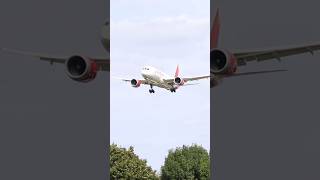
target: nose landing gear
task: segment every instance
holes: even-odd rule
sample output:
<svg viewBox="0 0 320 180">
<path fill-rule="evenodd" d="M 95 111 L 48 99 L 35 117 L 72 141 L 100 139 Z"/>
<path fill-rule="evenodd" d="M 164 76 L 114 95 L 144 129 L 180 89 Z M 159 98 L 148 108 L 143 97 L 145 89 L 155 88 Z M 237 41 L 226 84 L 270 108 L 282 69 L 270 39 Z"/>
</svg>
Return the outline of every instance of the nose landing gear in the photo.
<svg viewBox="0 0 320 180">
<path fill-rule="evenodd" d="M 152 94 L 150 93 L 155 93 L 154 88 L 153 90 L 153 85 L 151 83 L 150 86 L 149 93 Z"/>
</svg>

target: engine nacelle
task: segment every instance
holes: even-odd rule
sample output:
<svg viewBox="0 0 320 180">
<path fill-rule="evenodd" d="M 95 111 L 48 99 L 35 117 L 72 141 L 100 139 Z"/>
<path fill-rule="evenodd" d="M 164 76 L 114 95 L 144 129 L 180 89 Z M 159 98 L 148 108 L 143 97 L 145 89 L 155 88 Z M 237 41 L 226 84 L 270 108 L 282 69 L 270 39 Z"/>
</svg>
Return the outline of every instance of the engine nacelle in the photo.
<svg viewBox="0 0 320 180">
<path fill-rule="evenodd" d="M 131 82 L 132 87 L 136 87 L 134 88 L 140 87 L 141 83 L 142 83 L 141 80 L 132 79 L 130 82 Z"/>
<path fill-rule="evenodd" d="M 89 59 L 81 56 L 72 56 L 67 60 L 65 64 L 66 66 L 67 75 L 72 79 L 76 81 L 83 82 L 88 82 L 96 78 L 98 67 L 95 61 Z"/>
<path fill-rule="evenodd" d="M 180 86 L 184 84 L 185 83 L 183 79 L 179 77 L 175 77 L 174 80 L 175 85 L 179 85 Z"/>
<path fill-rule="evenodd" d="M 235 56 L 231 53 L 227 51 L 218 49 L 212 49 L 210 53 L 210 69 L 211 73 L 216 74 L 226 75 L 230 75 L 236 72 L 237 68 L 237 60 Z"/>
</svg>

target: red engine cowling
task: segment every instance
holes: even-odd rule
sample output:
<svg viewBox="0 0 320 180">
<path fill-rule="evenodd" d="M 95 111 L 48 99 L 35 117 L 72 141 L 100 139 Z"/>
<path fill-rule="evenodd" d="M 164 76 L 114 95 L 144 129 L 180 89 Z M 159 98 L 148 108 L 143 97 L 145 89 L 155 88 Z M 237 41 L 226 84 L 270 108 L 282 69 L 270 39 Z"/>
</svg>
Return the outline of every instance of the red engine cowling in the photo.
<svg viewBox="0 0 320 180">
<path fill-rule="evenodd" d="M 235 56 L 231 53 L 227 51 L 218 49 L 212 49 L 210 53 L 210 69 L 211 73 L 215 74 L 224 75 L 230 75 L 236 72 L 237 70 L 237 60 Z"/>
<path fill-rule="evenodd" d="M 142 82 L 141 80 L 132 79 L 130 82 L 131 82 L 132 87 L 136 87 L 134 88 L 140 87 L 140 86 Z"/>
<path fill-rule="evenodd" d="M 181 86 L 184 85 L 185 81 L 181 78 L 179 77 L 175 77 L 174 81 L 175 85 Z"/>
<path fill-rule="evenodd" d="M 96 77 L 98 69 L 97 63 L 93 60 L 80 56 L 71 56 L 66 62 L 66 67 L 67 75 L 72 79 L 76 81 L 83 82 L 88 82 L 92 80 Z"/>
</svg>

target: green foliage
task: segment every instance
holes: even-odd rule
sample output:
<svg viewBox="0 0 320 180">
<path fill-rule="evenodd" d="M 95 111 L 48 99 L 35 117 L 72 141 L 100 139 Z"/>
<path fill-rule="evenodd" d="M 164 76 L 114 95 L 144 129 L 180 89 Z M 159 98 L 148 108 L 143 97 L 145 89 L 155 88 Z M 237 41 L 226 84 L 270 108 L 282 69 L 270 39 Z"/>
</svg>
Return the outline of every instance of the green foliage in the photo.
<svg viewBox="0 0 320 180">
<path fill-rule="evenodd" d="M 169 150 L 169 153 L 165 160 L 164 166 L 161 167 L 161 179 L 164 180 L 203 180 L 210 179 L 209 175 L 210 169 L 210 161 L 208 152 L 202 147 L 197 145 L 190 146 L 183 146 L 182 148 L 178 148 L 174 150 Z"/>
<path fill-rule="evenodd" d="M 123 179 L 128 180 L 126 179 L 139 180 L 152 180 L 159 179 L 159 177 L 155 174 L 157 173 L 150 168 L 152 167 L 147 166 L 147 162 L 148 161 L 139 159 L 139 158 L 135 153 L 134 155 L 134 151 L 133 147 L 131 147 L 127 150 L 128 149 L 118 147 L 116 144 L 112 144 L 111 146 L 110 144 L 110 179 L 114 179 L 118 180 Z"/>
</svg>

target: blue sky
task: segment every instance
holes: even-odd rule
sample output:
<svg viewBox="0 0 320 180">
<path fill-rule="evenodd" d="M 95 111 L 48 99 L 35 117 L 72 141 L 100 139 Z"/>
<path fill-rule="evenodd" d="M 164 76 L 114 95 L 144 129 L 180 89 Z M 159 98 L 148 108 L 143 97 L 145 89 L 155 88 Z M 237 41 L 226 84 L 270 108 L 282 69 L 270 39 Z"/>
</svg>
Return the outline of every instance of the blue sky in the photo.
<svg viewBox="0 0 320 180">
<path fill-rule="evenodd" d="M 151 65 L 170 75 L 174 75 L 175 69 L 179 63 L 181 77 L 187 77 L 209 74 L 209 42 L 210 20 L 210 0 L 177 0 L 173 1 L 165 0 L 158 1 L 154 0 L 111 0 L 111 119 L 111 126 L 110 141 L 124 147 L 134 146 L 136 152 L 141 158 L 146 159 L 151 167 L 159 172 L 160 168 L 163 164 L 169 149 L 184 145 L 199 144 L 208 150 L 210 146 L 210 95 L 209 80 L 201 80 L 197 86 L 182 87 L 175 93 L 155 87 L 155 94 L 149 94 L 147 85 L 139 88 L 132 88 L 129 84 L 112 77 L 134 78 L 141 79 L 141 68 L 146 65 Z"/>
</svg>

